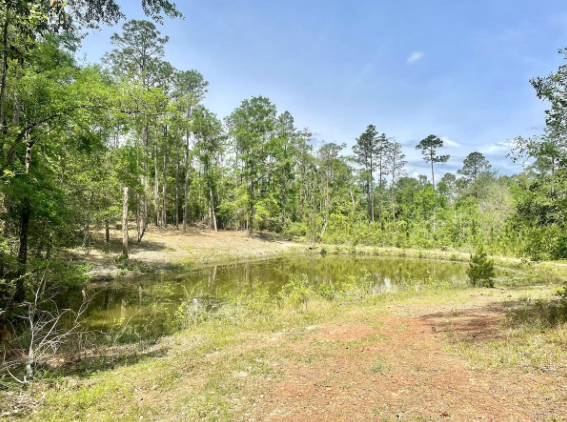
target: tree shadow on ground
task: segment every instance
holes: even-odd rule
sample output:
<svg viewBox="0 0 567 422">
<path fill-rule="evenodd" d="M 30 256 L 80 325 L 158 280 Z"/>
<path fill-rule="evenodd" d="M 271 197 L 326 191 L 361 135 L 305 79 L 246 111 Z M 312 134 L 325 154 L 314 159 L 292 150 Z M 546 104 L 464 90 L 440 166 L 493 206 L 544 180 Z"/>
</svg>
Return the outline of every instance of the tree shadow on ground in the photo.
<svg viewBox="0 0 567 422">
<path fill-rule="evenodd" d="M 89 251 L 87 252 L 83 249 L 72 249 L 67 251 L 66 255 L 72 259 L 79 260 L 89 259 L 88 261 L 96 264 L 99 263 L 105 263 L 116 258 L 122 254 L 122 242 L 119 240 L 112 239 L 109 243 L 102 241 L 93 241 L 89 246 Z M 130 243 L 129 248 L 130 253 L 134 254 L 141 251 L 160 252 L 168 249 L 165 244 L 153 241 L 149 241 L 145 240 L 141 244 L 135 243 Z"/>
<path fill-rule="evenodd" d="M 481 343 L 489 341 L 498 341 L 505 340 L 510 334 L 507 329 L 517 329 L 527 325 L 533 327 L 553 327 L 563 323 L 567 320 L 567 306 L 559 299 L 529 301 L 525 300 L 512 300 L 499 303 L 493 303 L 482 306 L 469 307 L 462 309 L 457 309 L 421 315 L 418 319 L 422 321 L 432 331 L 442 331 L 449 332 L 460 341 L 471 343 Z"/>
<path fill-rule="evenodd" d="M 70 354 L 54 356 L 47 361 L 42 362 L 36 366 L 35 371 L 37 380 L 42 379 L 42 374 L 49 374 L 48 378 L 67 377 L 74 377 L 80 379 L 85 379 L 96 373 L 111 371 L 121 367 L 128 367 L 150 359 L 163 358 L 168 352 L 170 348 L 163 346 L 155 346 L 150 346 L 146 349 L 136 349 L 137 346 L 121 348 L 117 347 L 100 350 L 92 350 L 88 351 L 86 356 L 81 356 L 80 359 Z M 13 366 L 11 370 L 12 374 L 23 377 L 25 363 L 23 360 L 21 365 Z M 0 372 L 0 385 L 5 381 L 13 382 L 12 378 L 6 373 Z"/>
<path fill-rule="evenodd" d="M 499 339 L 503 335 L 500 328 L 501 319 L 507 310 L 502 306 L 492 304 L 487 306 L 439 312 L 423 315 L 419 319 L 433 331 L 450 331 L 462 341 L 480 342 L 488 339 L 493 340 Z"/>
<path fill-rule="evenodd" d="M 138 346 L 134 345 L 123 350 L 119 348 L 110 348 L 106 350 L 93 350 L 89 351 L 87 356 L 82 356 L 81 359 L 70 360 L 57 368 L 52 368 L 58 375 L 67 376 L 73 376 L 81 378 L 86 378 L 90 376 L 95 372 L 113 371 L 117 368 L 132 366 L 149 359 L 163 358 L 168 352 L 169 348 L 163 345 L 157 346 L 158 345 L 149 346 L 145 349 L 137 349 Z"/>
<path fill-rule="evenodd" d="M 282 242 L 288 242 L 292 241 L 289 238 L 279 234 L 270 232 L 257 232 L 259 233 L 254 233 L 252 237 L 255 239 L 265 242 L 273 243 Z"/>
</svg>

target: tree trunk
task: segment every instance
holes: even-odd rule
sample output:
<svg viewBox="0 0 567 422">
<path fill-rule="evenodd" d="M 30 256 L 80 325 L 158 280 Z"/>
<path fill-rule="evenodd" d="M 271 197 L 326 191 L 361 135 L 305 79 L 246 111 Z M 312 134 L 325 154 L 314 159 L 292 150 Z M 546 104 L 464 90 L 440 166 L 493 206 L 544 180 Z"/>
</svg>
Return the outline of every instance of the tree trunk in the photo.
<svg viewBox="0 0 567 422">
<path fill-rule="evenodd" d="M 395 189 L 392 185 L 391 193 L 391 197 L 392 213 L 392 220 L 395 226 L 396 222 L 395 205 Z"/>
<path fill-rule="evenodd" d="M 396 223 L 395 208 L 395 191 L 396 171 L 396 163 L 395 154 L 394 156 L 392 166 L 391 196 L 392 210 L 392 217 L 394 225 Z M 396 231 L 397 233 L 397 229 L 396 227 Z"/>
<path fill-rule="evenodd" d="M 13 122 L 16 127 L 19 127 L 20 121 L 20 116 L 21 112 L 20 107 L 20 101 L 18 93 L 14 93 L 13 115 Z"/>
<path fill-rule="evenodd" d="M 434 171 L 434 167 L 433 156 L 431 159 L 431 163 L 432 179 L 432 184 L 435 191 L 435 184 Z"/>
<path fill-rule="evenodd" d="M 28 237 L 30 216 L 30 207 L 29 202 L 26 198 L 22 211 L 20 226 L 18 261 L 18 269 L 16 282 L 15 303 L 22 303 L 25 299 L 25 281 L 27 266 Z"/>
<path fill-rule="evenodd" d="M 190 150 L 189 147 L 189 133 L 188 133 L 186 142 L 185 161 L 185 172 L 184 191 L 184 195 L 183 218 L 183 231 L 185 232 L 187 231 L 188 217 L 188 206 L 189 174 L 190 170 L 189 155 Z"/>
<path fill-rule="evenodd" d="M 168 128 L 165 124 L 164 131 L 164 148 L 163 155 L 164 153 L 163 170 L 162 193 L 162 216 L 161 220 L 163 229 L 167 229 L 167 176 L 168 154 L 167 136 Z"/>
<path fill-rule="evenodd" d="M 251 237 L 253 236 L 253 228 L 254 212 L 255 212 L 253 203 L 250 203 L 250 211 L 249 220 L 247 225 L 248 231 L 248 236 Z"/>
<path fill-rule="evenodd" d="M 249 217 L 247 226 L 248 234 L 249 237 L 252 237 L 253 233 L 254 213 L 255 213 L 254 200 L 254 195 L 255 187 L 253 182 L 250 182 L 251 190 L 250 188 L 249 210 Z"/>
<path fill-rule="evenodd" d="M 319 237 L 320 237 L 321 240 L 325 234 L 327 226 L 328 221 L 327 216 L 324 221 L 324 223 L 322 229 L 322 230 Z"/>
<path fill-rule="evenodd" d="M 437 231 L 436 230 L 436 191 L 434 175 L 434 167 L 433 156 L 431 161 L 432 175 L 432 182 L 434 190 L 434 194 L 433 213 L 433 232 Z"/>
<path fill-rule="evenodd" d="M 129 258 L 129 250 L 128 219 L 128 187 L 123 187 L 123 204 L 122 227 L 123 234 L 122 249 L 122 254 L 125 258 Z"/>
<path fill-rule="evenodd" d="M 201 219 L 204 219 L 204 212 L 202 204 L 202 193 L 201 168 L 199 164 L 198 179 L 198 206 L 200 214 Z"/>
<path fill-rule="evenodd" d="M 213 227 L 216 233 L 218 231 L 217 226 L 216 215 L 215 211 L 214 198 L 212 186 L 212 184 L 209 180 L 209 194 L 210 200 L 209 198 L 210 203 L 211 215 Z"/>
<path fill-rule="evenodd" d="M 329 179 L 328 175 L 326 179 L 325 202 L 325 217 L 323 226 L 320 235 L 320 239 L 322 239 L 326 231 L 326 230 L 330 216 L 330 190 L 329 183 Z"/>
<path fill-rule="evenodd" d="M 5 103 L 6 87 L 8 68 L 9 47 L 8 34 L 8 30 L 10 19 L 10 8 L 8 2 L 6 2 L 5 9 L 5 19 L 2 31 L 3 47 L 2 75 L 1 81 L 0 92 L 0 124 L 2 128 L 2 133 L 6 133 Z"/>
<path fill-rule="evenodd" d="M 392 214 L 394 226 L 396 223 L 395 206 L 394 198 L 394 195 L 392 192 Z"/>
<path fill-rule="evenodd" d="M 137 230 L 138 237 L 137 242 L 141 243 L 147 227 L 148 215 L 148 201 L 147 194 L 149 189 L 148 182 L 148 162 L 147 158 L 149 141 L 149 129 L 147 124 L 144 125 L 142 136 L 143 155 L 142 158 L 142 174 L 141 179 L 143 191 L 141 201 Z"/>
<path fill-rule="evenodd" d="M 160 211 L 159 194 L 159 172 L 158 153 L 157 138 L 154 145 L 154 163 L 155 167 L 154 188 L 154 197 L 155 209 L 156 227 L 160 227 L 160 219 L 161 215 Z"/>
<path fill-rule="evenodd" d="M 180 158 L 180 154 L 179 131 L 179 126 L 178 126 L 176 142 L 176 171 L 175 202 L 175 222 L 176 230 L 179 230 L 179 180 Z"/>
<path fill-rule="evenodd" d="M 555 196 L 555 172 L 556 160 L 553 156 L 551 159 L 551 195 L 553 199 Z"/>
<path fill-rule="evenodd" d="M 13 114 L 13 122 L 16 127 L 19 127 L 20 123 L 21 108 L 20 99 L 18 92 L 14 92 Z M 23 57 L 20 57 L 18 61 L 19 66 L 20 70 L 24 69 L 25 62 Z"/>
<path fill-rule="evenodd" d="M 369 200 L 369 208 L 370 218 L 371 222 L 374 222 L 374 197 L 372 177 L 372 173 L 370 173 L 369 182 L 369 190 L 368 194 Z"/>
<path fill-rule="evenodd" d="M 186 138 L 185 153 L 185 172 L 184 195 L 183 220 L 183 231 L 186 232 L 187 230 L 188 208 L 188 201 L 189 179 L 190 165 L 189 161 L 190 145 L 191 134 L 190 130 L 187 130 Z M 190 119 L 192 110 L 190 106 L 188 110 L 187 118 Z"/>
<path fill-rule="evenodd" d="M 25 301 L 25 280 L 27 268 L 28 237 L 29 229 L 29 225 L 31 212 L 29 200 L 28 198 L 24 198 L 20 224 L 19 244 L 18 255 L 18 267 L 16 283 L 16 290 L 14 299 L 18 303 Z M 29 176 L 32 156 L 32 149 L 35 142 L 29 140 L 26 144 L 25 165 L 25 174 Z"/>
<path fill-rule="evenodd" d="M 381 182 L 383 177 L 383 172 L 382 157 L 380 157 L 379 168 L 378 190 L 379 196 L 379 205 L 378 203 L 379 219 L 379 220 L 381 224 L 383 220 L 382 203 L 382 195 L 383 195 Z"/>
</svg>

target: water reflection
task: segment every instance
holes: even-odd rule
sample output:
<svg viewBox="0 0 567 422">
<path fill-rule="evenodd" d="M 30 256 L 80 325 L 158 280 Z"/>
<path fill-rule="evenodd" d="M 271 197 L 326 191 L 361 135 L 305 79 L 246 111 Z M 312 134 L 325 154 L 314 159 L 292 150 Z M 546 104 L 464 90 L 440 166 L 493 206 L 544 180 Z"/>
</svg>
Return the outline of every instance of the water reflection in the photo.
<svg viewBox="0 0 567 422">
<path fill-rule="evenodd" d="M 271 294 L 277 294 L 283 285 L 288 282 L 291 276 L 301 277 L 305 274 L 311 284 L 335 283 L 363 277 L 367 272 L 375 286 L 374 291 L 378 293 L 395 292 L 401 284 L 427 283 L 433 281 L 437 283 L 465 283 L 467 264 L 450 262 L 354 256 L 320 256 L 315 254 L 301 257 L 297 256 L 207 268 L 181 274 L 164 274 L 157 276 L 145 276 L 137 280 L 128 280 L 90 287 L 85 293 L 77 292 L 65 296 L 66 306 L 80 301 L 81 293 L 93 298 L 88 311 L 86 323 L 90 328 L 103 330 L 122 320 L 127 319 L 132 322 L 148 320 L 147 316 L 156 316 L 173 313 L 185 299 L 197 306 L 206 306 L 222 298 L 262 289 Z M 501 269 L 499 276 L 506 276 Z"/>
</svg>

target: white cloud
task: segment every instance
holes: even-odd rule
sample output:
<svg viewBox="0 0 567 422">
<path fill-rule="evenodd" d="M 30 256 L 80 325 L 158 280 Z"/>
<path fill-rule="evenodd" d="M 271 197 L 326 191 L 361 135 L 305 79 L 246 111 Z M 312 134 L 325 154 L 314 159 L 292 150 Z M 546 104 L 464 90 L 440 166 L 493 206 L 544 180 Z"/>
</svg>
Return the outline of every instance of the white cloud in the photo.
<svg viewBox="0 0 567 422">
<path fill-rule="evenodd" d="M 408 58 L 407 61 L 407 63 L 411 65 L 418 61 L 424 57 L 424 53 L 422 52 L 412 52 Z"/>
<path fill-rule="evenodd" d="M 451 140 L 447 137 L 443 137 L 439 138 L 441 139 L 446 147 L 452 147 L 459 148 L 463 146 L 457 142 Z"/>
<path fill-rule="evenodd" d="M 478 151 L 484 154 L 491 155 L 489 154 L 497 155 L 501 155 L 503 156 L 511 150 L 512 145 L 506 142 L 497 142 L 493 143 L 484 145 L 477 147 Z"/>
</svg>

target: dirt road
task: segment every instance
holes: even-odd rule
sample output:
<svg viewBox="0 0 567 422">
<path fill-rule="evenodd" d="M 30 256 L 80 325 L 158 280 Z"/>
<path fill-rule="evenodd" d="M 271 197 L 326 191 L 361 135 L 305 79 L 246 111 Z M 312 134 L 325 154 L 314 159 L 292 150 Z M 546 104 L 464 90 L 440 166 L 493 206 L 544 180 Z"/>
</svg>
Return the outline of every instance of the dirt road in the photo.
<svg viewBox="0 0 567 422">
<path fill-rule="evenodd" d="M 538 421 L 567 420 L 567 381 L 564 368 L 559 371 L 527 371 L 516 368 L 474 370 L 468 361 L 447 351 L 448 332 L 454 341 L 474 341 L 481 345 L 488 341 L 497 341 L 507 334 L 498 326 L 503 309 L 491 304 L 448 309 L 442 306 L 393 308 L 394 315 L 379 317 L 370 323 L 326 324 L 314 327 L 311 333 L 301 342 L 294 345 L 294 352 L 306 358 L 302 364 L 280 366 L 286 381 L 274 386 L 266 385 L 264 416 L 257 420 L 290 421 L 371 421 L 394 420 L 507 421 Z M 309 356 L 319 356 L 326 346 L 341 344 L 341 348 L 327 349 L 327 358 L 310 362 Z"/>
</svg>

